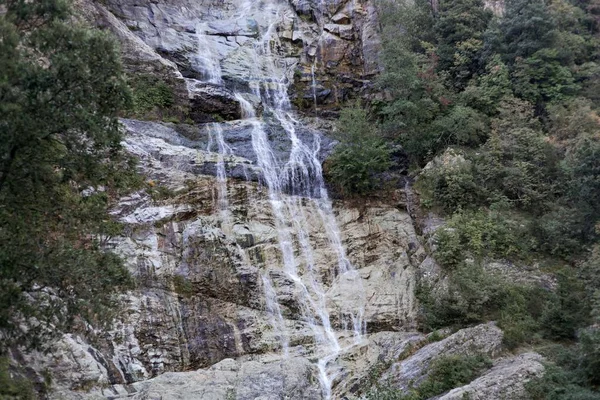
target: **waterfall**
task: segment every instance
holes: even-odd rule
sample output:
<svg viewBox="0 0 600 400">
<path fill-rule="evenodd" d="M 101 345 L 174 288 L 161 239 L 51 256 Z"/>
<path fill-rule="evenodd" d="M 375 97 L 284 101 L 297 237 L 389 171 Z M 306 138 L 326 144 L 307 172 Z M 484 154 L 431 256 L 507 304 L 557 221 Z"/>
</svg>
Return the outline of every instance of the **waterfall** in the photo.
<svg viewBox="0 0 600 400">
<path fill-rule="evenodd" d="M 315 133 L 310 141 L 302 141 L 296 132 L 300 124 L 293 112 L 288 94 L 290 67 L 276 53 L 278 47 L 277 26 L 284 16 L 278 14 L 277 0 L 258 2 L 245 1 L 240 10 L 239 21 L 244 20 L 251 12 L 259 12 L 268 20 L 257 37 L 243 48 L 244 55 L 250 59 L 247 81 L 251 93 L 235 93 L 236 98 L 241 105 L 243 118 L 251 125 L 252 145 L 272 209 L 279 250 L 283 261 L 283 273 L 297 288 L 297 301 L 302 319 L 311 328 L 315 343 L 314 353 L 317 361 L 324 399 L 330 399 L 335 378 L 330 365 L 344 349 L 340 341 L 341 336 L 354 337 L 354 343 L 360 341 L 366 331 L 363 319 L 365 301 L 361 278 L 346 256 L 330 199 L 324 183 L 322 167 L 318 157 L 321 145 L 319 136 Z M 330 275 L 351 282 L 357 293 L 357 302 L 349 309 L 342 309 L 337 321 L 342 331 L 334 330 L 328 307 L 327 288 L 318 272 L 310 234 L 311 222 L 306 214 L 307 204 L 314 209 L 324 228 L 330 251 L 337 263 Z M 216 162 L 217 196 L 216 203 L 225 225 L 230 225 L 225 160 L 235 152 L 225 141 L 222 127 L 218 123 L 207 126 L 209 134 L 209 151 L 217 150 L 219 155 Z M 293 355 L 277 295 L 277 286 L 268 273 L 261 273 L 261 279 L 265 297 L 265 306 L 270 318 L 270 323 L 280 341 L 283 357 Z M 208 83 L 223 84 L 219 56 L 205 33 L 208 25 L 199 25 L 197 31 L 199 47 L 198 63 Z M 279 160 L 269 142 L 266 125 L 282 128 L 291 144 L 288 160 Z M 259 117 L 253 105 L 248 99 L 249 94 L 261 100 L 263 116 Z M 316 111 L 316 91 L 315 64 L 312 69 L 314 98 Z"/>
</svg>

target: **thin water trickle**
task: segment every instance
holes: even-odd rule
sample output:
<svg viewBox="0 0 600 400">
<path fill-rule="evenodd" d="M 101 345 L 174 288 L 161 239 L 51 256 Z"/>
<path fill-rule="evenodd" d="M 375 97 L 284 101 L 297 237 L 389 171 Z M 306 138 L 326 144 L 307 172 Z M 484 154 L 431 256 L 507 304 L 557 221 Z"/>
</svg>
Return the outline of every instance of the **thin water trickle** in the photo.
<svg viewBox="0 0 600 400">
<path fill-rule="evenodd" d="M 317 91 L 317 84 L 315 72 L 316 66 L 316 59 L 315 59 L 311 67 L 311 81 L 313 100 L 314 106 L 315 116 L 318 116 L 318 112 Z"/>
<path fill-rule="evenodd" d="M 230 146 L 225 142 L 222 127 L 218 124 L 210 124 L 208 127 L 208 133 L 209 137 L 207 149 L 210 152 L 214 150 L 216 144 L 217 155 L 216 170 L 217 192 L 217 199 L 216 204 L 224 226 L 228 230 L 231 226 L 231 215 L 227 193 L 227 178 L 225 162 L 225 157 L 231 157 L 233 152 Z"/>
<path fill-rule="evenodd" d="M 285 358 L 289 355 L 289 340 L 284 321 L 279 304 L 277 300 L 277 296 L 270 279 L 267 274 L 263 274 L 262 277 L 263 286 L 265 294 L 266 308 L 270 315 L 270 322 L 273 328 L 278 334 L 282 350 Z"/>
</svg>

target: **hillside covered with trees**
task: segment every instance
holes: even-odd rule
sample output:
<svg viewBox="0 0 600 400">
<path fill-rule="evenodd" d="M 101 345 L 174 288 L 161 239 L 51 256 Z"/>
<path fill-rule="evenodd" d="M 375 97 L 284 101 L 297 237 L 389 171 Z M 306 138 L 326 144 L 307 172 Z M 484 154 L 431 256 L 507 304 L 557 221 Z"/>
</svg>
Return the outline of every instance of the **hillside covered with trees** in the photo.
<svg viewBox="0 0 600 400">
<path fill-rule="evenodd" d="M 384 71 L 379 80 L 382 100 L 371 101 L 366 108 L 352 107 L 343 111 L 339 131 L 365 130 L 354 134 L 334 153 L 331 172 L 345 193 L 365 193 L 385 187 L 386 183 L 376 179 L 388 165 L 392 146 L 401 145 L 411 161 L 410 175 L 416 177 L 415 188 L 424 211 L 442 215 L 446 222 L 436 233 L 431 248 L 448 279 L 448 290 L 440 292 L 423 280 L 420 289 L 422 327 L 427 330 L 463 326 L 495 319 L 505 333 L 505 344 L 510 348 L 536 348 L 554 362 L 545 377 L 528 386 L 532 399 L 597 399 L 600 373 L 600 242 L 600 123 L 598 90 L 600 86 L 600 4 L 592 0 L 506 0 L 502 13 L 494 15 L 481 0 L 441 0 L 433 7 L 429 1 L 402 2 L 380 1 Z M 556 278 L 554 290 L 539 284 L 522 284 L 487 269 L 492 259 L 510 264 L 535 265 Z M 434 394 L 422 388 L 407 397 L 381 387 L 373 399 L 426 399 Z M 437 378 L 453 380 L 452 388 L 463 379 L 447 365 Z M 370 154 L 367 160 L 379 160 L 376 165 L 363 164 L 362 154 Z"/>
</svg>

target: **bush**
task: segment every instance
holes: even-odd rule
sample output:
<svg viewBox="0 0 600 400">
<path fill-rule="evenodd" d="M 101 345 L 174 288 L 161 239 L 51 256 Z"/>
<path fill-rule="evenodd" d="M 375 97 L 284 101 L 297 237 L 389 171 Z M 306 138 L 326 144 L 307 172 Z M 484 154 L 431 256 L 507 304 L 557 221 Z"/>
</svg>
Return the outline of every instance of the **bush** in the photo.
<svg viewBox="0 0 600 400">
<path fill-rule="evenodd" d="M 8 358 L 4 357 L 0 357 L 0 399 L 7 400 L 15 399 L 26 400 L 34 400 L 36 397 L 32 383 L 28 380 L 13 373 L 16 371 L 11 371 Z"/>
<path fill-rule="evenodd" d="M 527 384 L 526 388 L 531 399 L 536 400 L 600 400 L 600 393 L 592 389 L 587 385 L 597 383 L 597 369 L 588 369 L 590 365 L 586 360 L 589 354 L 583 342 L 578 346 L 568 346 L 556 344 L 540 349 L 540 353 L 549 361 L 545 366 L 545 371 L 543 376 L 533 380 Z M 593 334 L 592 347 L 598 348 L 599 343 L 597 334 Z"/>
<path fill-rule="evenodd" d="M 496 276 L 488 273 L 478 264 L 463 264 L 458 265 L 449 277 L 447 289 L 436 293 L 432 289 L 429 285 L 422 283 L 418 286 L 417 295 L 422 307 L 421 322 L 423 328 L 428 331 L 447 326 L 461 327 L 475 323 L 481 323 L 494 316 L 506 305 L 509 294 L 509 287 L 503 280 Z"/>
<path fill-rule="evenodd" d="M 417 389 L 420 399 L 428 399 L 443 393 L 457 387 L 463 386 L 467 384 L 477 377 L 483 372 L 491 367 L 492 363 L 489 359 L 482 355 L 473 356 L 452 355 L 440 357 L 432 363 L 430 373 L 428 377 Z"/>
<path fill-rule="evenodd" d="M 595 392 L 581 385 L 577 374 L 555 365 L 547 365 L 544 374 L 541 378 L 535 379 L 526 384 L 526 388 L 531 400 L 600 400 L 600 393 Z"/>
<path fill-rule="evenodd" d="M 129 79 L 129 84 L 132 90 L 133 96 L 133 116 L 139 118 L 170 118 L 165 113 L 174 105 L 175 99 L 173 89 L 167 84 L 156 77 L 151 75 L 137 75 Z"/>
<path fill-rule="evenodd" d="M 435 165 L 431 168 L 424 170 L 419 179 L 419 189 L 422 195 L 422 202 L 424 206 L 438 208 L 449 214 L 458 209 L 467 209 L 479 203 L 480 193 L 480 189 L 476 184 L 471 162 L 465 160 L 453 166 Z"/>
<path fill-rule="evenodd" d="M 391 150 L 377 135 L 375 125 L 368 120 L 367 112 L 358 106 L 343 109 L 339 120 L 336 138 L 341 141 L 328 161 L 327 177 L 344 192 L 348 194 L 364 194 L 376 188 L 376 175 L 387 170 L 391 165 L 390 157 Z"/>
<path fill-rule="evenodd" d="M 450 145 L 471 146 L 477 146 L 484 142 L 489 132 L 489 122 L 486 116 L 469 107 L 458 105 L 449 110 L 448 114 L 438 117 L 432 124 L 431 128 L 437 138 L 437 144 L 444 148 Z"/>
<path fill-rule="evenodd" d="M 581 332 L 580 336 L 579 351 L 581 355 L 581 366 L 587 378 L 589 383 L 596 386 L 600 385 L 600 328 L 598 327 L 585 329 Z"/>
<path fill-rule="evenodd" d="M 434 253 L 437 261 L 446 268 L 453 268 L 470 256 L 478 261 L 488 258 L 521 259 L 526 257 L 529 250 L 529 242 L 523 238 L 527 231 L 522 225 L 512 221 L 504 214 L 494 211 L 482 211 L 474 212 L 467 211 L 454 214 L 448 221 L 445 227 L 439 229 L 436 235 L 437 247 Z"/>
<path fill-rule="evenodd" d="M 539 213 L 549 203 L 555 200 L 556 185 L 560 182 L 560 174 L 556 149 L 548 142 L 541 132 L 528 128 L 513 128 L 508 125 L 493 131 L 490 138 L 474 161 L 475 174 L 479 186 L 484 189 L 488 202 L 492 202 L 505 199 L 510 203 L 519 208 Z M 497 124 L 507 124 L 506 120 Z"/>
<path fill-rule="evenodd" d="M 541 319 L 542 329 L 545 337 L 556 340 L 575 339 L 577 331 L 587 323 L 589 323 L 589 316 L 590 310 L 588 306 L 584 284 L 571 274 L 563 272 L 558 275 L 558 286 L 556 291 L 551 296 L 547 304 Z"/>
<path fill-rule="evenodd" d="M 566 258 L 580 252 L 587 236 L 586 228 L 591 221 L 586 221 L 584 213 L 580 210 L 572 207 L 571 206 L 554 206 L 547 212 L 535 219 L 530 227 L 530 235 L 535 238 L 535 246 L 537 251 L 555 256 Z"/>
<path fill-rule="evenodd" d="M 498 326 L 504 331 L 503 341 L 504 345 L 511 351 L 524 343 L 533 344 L 537 342 L 540 338 L 540 324 L 539 320 L 542 314 L 549 295 L 548 291 L 536 287 L 514 286 L 509 285 L 507 292 L 506 301 L 499 313 Z"/>
</svg>

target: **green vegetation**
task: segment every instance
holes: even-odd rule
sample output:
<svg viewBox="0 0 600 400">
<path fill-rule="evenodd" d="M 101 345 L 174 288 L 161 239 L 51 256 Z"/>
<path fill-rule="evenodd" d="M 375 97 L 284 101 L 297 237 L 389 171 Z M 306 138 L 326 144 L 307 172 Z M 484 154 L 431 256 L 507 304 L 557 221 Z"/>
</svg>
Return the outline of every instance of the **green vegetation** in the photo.
<svg viewBox="0 0 600 400">
<path fill-rule="evenodd" d="M 135 118 L 146 119 L 157 119 L 175 123 L 179 122 L 180 118 L 175 106 L 175 95 L 172 87 L 155 76 L 151 75 L 136 75 L 128 78 L 128 83 L 131 89 L 133 96 L 133 106 L 131 110 L 131 116 Z"/>
<path fill-rule="evenodd" d="M 596 328 L 590 328 L 581 332 L 581 338 L 578 345 L 568 346 L 558 344 L 542 348 L 541 353 L 548 359 L 545 375 L 528 383 L 526 388 L 532 400 L 600 400 L 600 393 L 591 389 L 599 384 L 598 368 L 600 361 L 599 342 L 600 331 Z"/>
<path fill-rule="evenodd" d="M 192 297 L 196 292 L 193 284 L 190 280 L 185 277 L 181 275 L 173 275 L 172 280 L 175 292 L 181 296 L 187 298 Z"/>
<path fill-rule="evenodd" d="M 598 51 L 600 39 L 599 3 L 595 0 L 506 0 L 503 15 L 492 15 L 479 0 L 440 0 L 434 10 L 428 0 L 402 1 L 380 0 L 384 70 L 379 79 L 382 100 L 373 101 L 362 116 L 377 133 L 369 133 L 395 146 L 401 144 L 418 176 L 415 188 L 420 196 L 421 206 L 445 216 L 446 224 L 436 232 L 431 248 L 447 279 L 447 289 L 421 282 L 418 294 L 422 306 L 421 323 L 425 331 L 450 326 L 456 328 L 495 319 L 505 332 L 504 341 L 508 349 L 558 342 L 574 361 L 550 370 L 544 379 L 531 384 L 532 398 L 596 398 L 600 337 L 595 324 L 600 316 L 600 157 L 600 63 Z M 536 265 L 555 278 L 556 285 L 542 285 L 505 276 L 502 269 L 489 269 L 491 260 L 504 265 Z M 372 398 L 404 398 L 392 391 L 389 396 Z"/>
<path fill-rule="evenodd" d="M 36 396 L 32 383 L 28 380 L 24 378 L 16 376 L 16 371 L 11 371 L 8 358 L 4 357 L 0 357 L 0 399 L 7 400 L 34 400 Z"/>
<path fill-rule="evenodd" d="M 131 97 L 124 78 L 115 44 L 106 34 L 83 28 L 73 21 L 66 3 L 60 0 L 42 0 L 33 2 L 0 0 L 0 6 L 5 12 L 0 15 L 0 154 L 0 328 L 3 332 L 2 353 L 8 345 L 17 342 L 38 346 L 44 336 L 68 326 L 82 325 L 82 320 L 94 325 L 109 320 L 117 305 L 116 295 L 131 284 L 131 279 L 117 255 L 103 251 L 106 241 L 121 231 L 121 226 L 110 219 L 107 210 L 112 198 L 119 193 L 139 186 L 141 182 L 133 170 L 133 163 L 121 152 L 118 114 L 130 105 Z M 27 319 L 31 322 L 26 336 L 18 325 Z"/>
<path fill-rule="evenodd" d="M 355 193 L 364 194 L 376 188 L 376 175 L 390 168 L 390 151 L 386 144 L 377 134 L 376 127 L 368 120 L 366 111 L 357 105 L 342 110 L 338 125 L 337 139 L 341 142 L 336 148 L 334 153 L 329 159 L 330 164 L 326 172 L 331 181 L 347 194 Z"/>
<path fill-rule="evenodd" d="M 419 384 L 417 388 L 413 388 L 407 394 L 389 387 L 380 385 L 365 395 L 370 400 L 425 400 L 441 394 L 453 388 L 465 385 L 467 384 L 491 367 L 491 361 L 485 357 L 480 355 L 476 356 L 443 356 L 435 360 L 430 367 L 429 374 L 425 380 Z"/>
<path fill-rule="evenodd" d="M 525 259 L 530 249 L 526 240 L 527 234 L 517 221 L 509 220 L 506 215 L 497 211 L 490 210 L 486 212 L 482 211 L 473 211 L 457 212 L 449 218 L 446 226 L 440 229 L 436 236 L 438 244 L 434 254 L 437 261 L 447 268 L 454 268 L 468 257 L 480 262 L 487 258 Z"/>
</svg>

